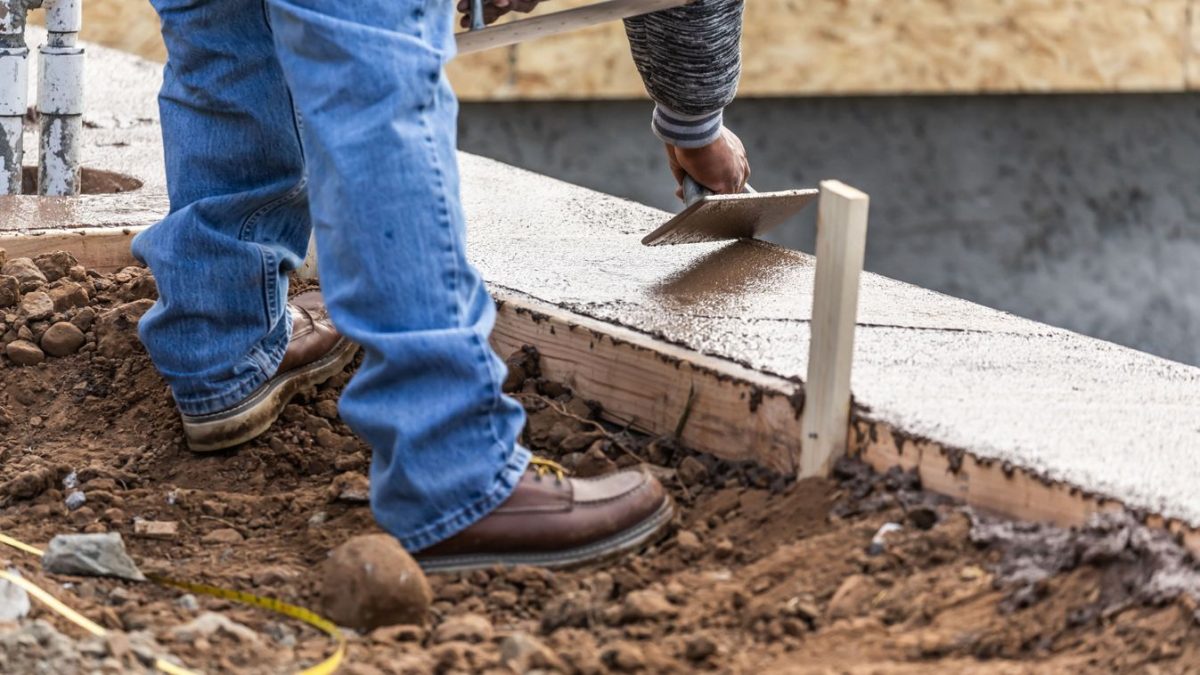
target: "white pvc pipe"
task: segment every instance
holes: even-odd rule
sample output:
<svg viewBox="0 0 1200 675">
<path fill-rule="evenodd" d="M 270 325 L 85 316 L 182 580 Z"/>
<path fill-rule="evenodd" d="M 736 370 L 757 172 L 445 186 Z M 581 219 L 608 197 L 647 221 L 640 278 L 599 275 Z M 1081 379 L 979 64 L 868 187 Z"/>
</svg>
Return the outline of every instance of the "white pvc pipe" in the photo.
<svg viewBox="0 0 1200 675">
<path fill-rule="evenodd" d="M 80 189 L 80 148 L 82 138 L 84 50 L 75 44 L 82 22 L 82 0 L 45 0 L 47 41 L 39 50 L 40 60 L 37 107 L 41 134 L 39 165 L 39 194 L 50 196 L 78 195 Z"/>
<path fill-rule="evenodd" d="M 26 0 L 0 0 L 0 195 L 20 194 L 22 186 L 23 137 L 23 123 L 28 104 L 28 59 L 29 51 L 24 40 Z"/>
</svg>

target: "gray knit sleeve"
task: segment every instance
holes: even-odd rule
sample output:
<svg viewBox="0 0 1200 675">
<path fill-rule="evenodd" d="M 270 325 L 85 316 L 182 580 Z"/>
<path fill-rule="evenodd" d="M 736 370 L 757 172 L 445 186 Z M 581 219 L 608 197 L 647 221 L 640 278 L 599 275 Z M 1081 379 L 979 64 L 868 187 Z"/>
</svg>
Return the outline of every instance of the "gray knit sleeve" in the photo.
<svg viewBox="0 0 1200 675">
<path fill-rule="evenodd" d="M 626 20 L 625 24 L 635 61 L 649 95 L 657 103 L 651 128 L 664 142 L 683 148 L 701 147 L 715 141 L 721 133 L 724 109 L 735 97 L 741 70 L 741 41 L 744 0 L 698 0 L 692 4 Z"/>
</svg>

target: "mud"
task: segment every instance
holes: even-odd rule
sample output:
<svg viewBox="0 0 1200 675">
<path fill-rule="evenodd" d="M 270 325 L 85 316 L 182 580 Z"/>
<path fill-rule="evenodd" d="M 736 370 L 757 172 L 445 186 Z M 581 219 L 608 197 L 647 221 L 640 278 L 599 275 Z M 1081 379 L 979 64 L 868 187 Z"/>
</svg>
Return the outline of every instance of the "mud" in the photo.
<svg viewBox="0 0 1200 675">
<path fill-rule="evenodd" d="M 607 565 L 564 572 L 496 570 L 430 578 L 433 601 L 428 623 L 351 634 L 346 673 L 511 672 L 979 672 L 1186 672 L 1200 667 L 1193 561 L 1174 545 L 1119 519 L 1071 533 L 980 520 L 957 505 L 922 491 L 917 477 L 896 470 L 882 475 L 844 461 L 833 479 L 798 482 L 754 466 L 725 462 L 681 448 L 669 438 L 648 438 L 596 421 L 600 403 L 580 400 L 564 385 L 541 378 L 534 349 L 510 357 L 515 374 L 506 385 L 531 413 L 524 441 L 582 474 L 641 464 L 662 478 L 682 509 L 672 533 L 635 556 Z M 378 532 L 361 495 L 370 454 L 337 417 L 336 402 L 354 367 L 302 395 L 266 435 L 236 451 L 196 457 L 186 451 L 166 387 L 133 339 L 136 315 L 119 313 L 107 330 L 115 349 L 104 355 L 96 348 L 100 321 L 88 326 L 80 352 L 22 368 L 0 356 L 0 531 L 41 546 L 59 533 L 119 531 L 142 570 L 276 596 L 308 607 L 320 607 L 322 564 L 334 548 L 358 535 Z M 114 580 L 48 577 L 28 556 L 5 549 L 0 558 L 115 633 L 109 641 L 89 640 L 38 605 L 17 625 L 0 626 L 0 664 L 59 672 L 139 672 L 154 652 L 209 672 L 278 673 L 315 663 L 331 649 L 327 638 L 288 619 L 218 600 Z M 87 276 L 96 290 L 82 308 L 102 316 L 152 287 L 143 270 Z M 76 490 L 87 500 L 72 511 L 65 501 Z"/>
</svg>

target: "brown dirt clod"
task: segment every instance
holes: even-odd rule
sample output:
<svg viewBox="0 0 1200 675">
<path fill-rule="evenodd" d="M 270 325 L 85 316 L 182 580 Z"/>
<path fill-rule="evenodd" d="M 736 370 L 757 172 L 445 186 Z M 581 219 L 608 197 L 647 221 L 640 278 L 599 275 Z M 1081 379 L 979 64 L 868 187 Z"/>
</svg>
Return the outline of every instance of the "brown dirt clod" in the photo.
<svg viewBox="0 0 1200 675">
<path fill-rule="evenodd" d="M 433 597 L 428 581 L 418 565 L 396 540 L 389 535 L 377 534 L 356 537 L 336 548 L 324 564 L 321 603 L 326 616 L 339 624 L 367 631 L 384 626 L 399 624 L 424 624 Z"/>
</svg>

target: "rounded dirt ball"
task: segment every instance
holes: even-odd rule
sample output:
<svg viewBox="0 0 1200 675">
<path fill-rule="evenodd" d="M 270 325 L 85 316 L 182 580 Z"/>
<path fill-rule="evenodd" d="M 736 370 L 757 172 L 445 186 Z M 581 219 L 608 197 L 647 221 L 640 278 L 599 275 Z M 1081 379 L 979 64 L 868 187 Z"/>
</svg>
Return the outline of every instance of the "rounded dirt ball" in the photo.
<svg viewBox="0 0 1200 675">
<path fill-rule="evenodd" d="M 355 537 L 333 551 L 323 567 L 322 605 L 325 616 L 338 624 L 366 632 L 389 624 L 423 624 L 433 597 L 430 586 L 418 564 L 392 536 L 379 534 Z"/>
</svg>

